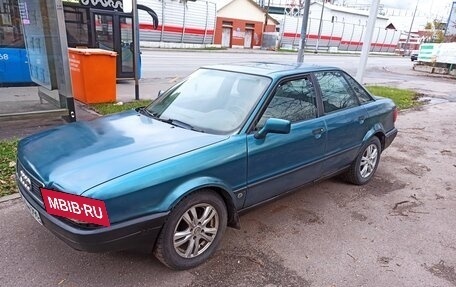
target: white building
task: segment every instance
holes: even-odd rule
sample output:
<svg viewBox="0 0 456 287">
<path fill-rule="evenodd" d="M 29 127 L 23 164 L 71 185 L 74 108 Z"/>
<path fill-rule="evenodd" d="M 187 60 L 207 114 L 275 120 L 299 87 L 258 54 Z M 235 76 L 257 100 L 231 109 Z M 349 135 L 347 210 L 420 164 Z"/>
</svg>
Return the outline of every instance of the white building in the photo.
<svg viewBox="0 0 456 287">
<path fill-rule="evenodd" d="M 152 18 L 145 12 L 139 9 L 139 20 L 141 44 L 145 46 L 159 46 L 158 43 L 162 43 L 169 42 L 173 43 L 198 44 L 202 45 L 207 44 L 213 44 L 216 19 L 217 3 L 202 0 L 194 1 L 151 0 L 137 0 L 138 4 L 144 5 L 154 10 L 158 17 L 159 21 L 158 28 L 154 28 Z M 174 47 L 177 45 L 171 45 L 168 47 Z"/>
<path fill-rule="evenodd" d="M 317 41 L 319 49 L 328 49 L 336 46 L 338 50 L 351 51 L 360 51 L 363 44 L 363 36 L 369 15 L 369 11 L 358 10 L 331 4 L 326 2 L 323 9 L 323 2 L 312 2 L 309 9 L 310 13 L 309 18 L 307 34 L 307 47 L 317 46 Z M 296 8 L 296 5 L 294 10 L 292 5 L 287 4 L 283 15 L 271 15 L 280 22 L 281 43 L 283 47 L 295 47 L 299 44 L 302 16 L 300 13 L 292 13 L 300 10 Z M 378 52 L 395 52 L 401 33 L 394 29 L 386 29 L 390 24 L 387 17 L 378 15 L 377 18 L 371 45 L 371 51 Z"/>
</svg>

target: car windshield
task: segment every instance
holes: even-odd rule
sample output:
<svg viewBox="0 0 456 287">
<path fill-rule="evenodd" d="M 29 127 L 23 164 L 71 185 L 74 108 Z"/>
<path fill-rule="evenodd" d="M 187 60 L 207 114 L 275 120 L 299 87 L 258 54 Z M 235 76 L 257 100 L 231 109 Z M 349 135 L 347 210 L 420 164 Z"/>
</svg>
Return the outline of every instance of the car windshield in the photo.
<svg viewBox="0 0 456 287">
<path fill-rule="evenodd" d="M 208 133 L 221 134 L 230 134 L 238 131 L 254 106 L 264 92 L 271 81 L 270 79 L 265 77 L 233 72 L 207 69 L 199 69 L 190 75 L 187 79 L 171 88 L 167 91 L 157 100 L 147 107 L 147 112 L 158 119 L 164 121 L 186 128 Z"/>
</svg>

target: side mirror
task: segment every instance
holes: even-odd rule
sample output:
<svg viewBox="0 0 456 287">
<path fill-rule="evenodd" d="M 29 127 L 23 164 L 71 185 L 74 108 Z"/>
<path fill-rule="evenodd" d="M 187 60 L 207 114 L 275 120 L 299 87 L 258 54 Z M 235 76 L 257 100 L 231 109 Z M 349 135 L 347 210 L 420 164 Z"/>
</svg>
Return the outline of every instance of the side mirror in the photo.
<svg viewBox="0 0 456 287">
<path fill-rule="evenodd" d="M 160 98 L 165 92 L 166 91 L 160 90 L 158 92 L 157 98 Z"/>
<path fill-rule="evenodd" d="M 265 138 L 268 133 L 285 134 L 286 134 L 290 133 L 291 127 L 291 122 L 287 120 L 273 118 L 269 118 L 261 129 L 255 133 L 254 137 L 257 139 L 261 139 Z"/>
</svg>

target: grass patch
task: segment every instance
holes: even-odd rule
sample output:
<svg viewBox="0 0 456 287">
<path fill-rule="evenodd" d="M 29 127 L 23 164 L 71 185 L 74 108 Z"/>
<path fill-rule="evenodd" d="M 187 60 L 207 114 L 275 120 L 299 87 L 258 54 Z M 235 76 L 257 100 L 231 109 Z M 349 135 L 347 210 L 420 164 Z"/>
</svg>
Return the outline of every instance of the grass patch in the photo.
<svg viewBox="0 0 456 287">
<path fill-rule="evenodd" d="M 191 48 L 188 50 L 201 50 L 212 51 L 223 50 L 227 50 L 227 48 L 223 47 L 205 47 L 203 48 Z"/>
<path fill-rule="evenodd" d="M 140 100 L 136 101 L 128 102 L 122 104 L 116 103 L 112 103 L 94 104 L 90 105 L 91 108 L 100 114 L 104 115 L 116 113 L 124 111 L 133 109 L 138 107 L 145 106 L 149 105 L 152 101 L 153 100 Z"/>
<path fill-rule="evenodd" d="M 14 173 L 15 175 L 16 158 L 17 146 L 18 140 L 14 139 L 15 140 L 4 140 L 0 141 L 0 197 L 14 193 L 18 191 L 17 190 Z"/>
<path fill-rule="evenodd" d="M 375 86 L 374 85 L 365 87 L 374 95 L 392 99 L 396 105 L 400 109 L 406 109 L 418 106 L 422 104 L 419 100 L 418 102 L 419 95 L 418 93 L 410 90 L 404 89 L 393 88 L 384 86 Z"/>
</svg>

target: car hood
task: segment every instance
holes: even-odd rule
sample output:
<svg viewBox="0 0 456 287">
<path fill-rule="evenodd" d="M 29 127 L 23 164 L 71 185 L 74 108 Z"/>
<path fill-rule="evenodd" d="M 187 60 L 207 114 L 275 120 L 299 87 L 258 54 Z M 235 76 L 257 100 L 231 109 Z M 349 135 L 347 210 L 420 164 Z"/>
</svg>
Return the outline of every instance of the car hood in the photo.
<svg viewBox="0 0 456 287">
<path fill-rule="evenodd" d="M 132 110 L 127 112 L 105 117 L 89 122 L 79 122 L 54 128 L 28 137 L 20 141 L 18 148 L 18 159 L 25 169 L 40 180 L 47 187 L 75 194 L 81 194 L 88 189 L 117 177 L 138 169 L 199 148 L 224 140 L 228 136 L 206 134 L 177 127 L 149 118 Z"/>
</svg>

